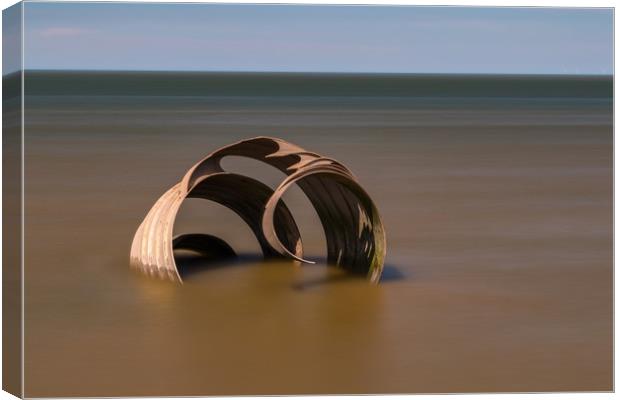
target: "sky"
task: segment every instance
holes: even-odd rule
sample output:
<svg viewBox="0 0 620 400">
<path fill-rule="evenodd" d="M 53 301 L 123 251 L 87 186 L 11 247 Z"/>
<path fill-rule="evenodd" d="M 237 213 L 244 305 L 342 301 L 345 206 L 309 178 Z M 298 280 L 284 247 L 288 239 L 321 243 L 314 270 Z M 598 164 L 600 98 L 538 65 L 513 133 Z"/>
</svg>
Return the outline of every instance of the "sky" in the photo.
<svg viewBox="0 0 620 400">
<path fill-rule="evenodd" d="M 432 7 L 408 6 L 250 5 L 233 4 L 46 3 L 27 2 L 25 6 L 25 65 L 27 69 L 244 71 L 416 73 L 609 74 L 613 73 L 613 13 L 611 9 Z"/>
</svg>

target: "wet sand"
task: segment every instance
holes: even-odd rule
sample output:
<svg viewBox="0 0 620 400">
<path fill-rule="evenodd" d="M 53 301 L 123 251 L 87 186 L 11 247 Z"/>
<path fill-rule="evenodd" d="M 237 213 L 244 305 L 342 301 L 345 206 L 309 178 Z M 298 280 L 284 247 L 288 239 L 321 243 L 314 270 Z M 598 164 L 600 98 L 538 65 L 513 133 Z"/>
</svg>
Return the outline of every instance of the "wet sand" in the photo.
<svg viewBox="0 0 620 400">
<path fill-rule="evenodd" d="M 245 395 L 254 394 L 602 391 L 612 390 L 612 116 L 609 102 L 474 102 L 464 99 L 443 103 L 344 102 L 168 98 L 58 97 L 32 96 L 26 100 L 25 396 Z M 190 200 L 182 209 L 175 232 L 207 232 L 224 238 L 243 256 L 239 262 L 213 266 L 184 254 L 180 263 L 190 270 L 182 287 L 146 279 L 127 268 L 132 235 L 153 202 L 194 163 L 213 149 L 239 139 L 260 135 L 277 136 L 341 161 L 351 169 L 379 206 L 387 230 L 388 252 L 383 283 L 375 287 L 320 264 L 299 266 L 288 263 L 264 263 L 254 257 L 260 250 L 248 227 L 227 209 L 199 200 Z M 324 241 L 318 219 L 298 190 L 284 197 L 299 224 L 309 258 L 324 258 Z M 276 185 L 280 173 L 247 161 L 227 160 L 224 165 Z"/>
</svg>

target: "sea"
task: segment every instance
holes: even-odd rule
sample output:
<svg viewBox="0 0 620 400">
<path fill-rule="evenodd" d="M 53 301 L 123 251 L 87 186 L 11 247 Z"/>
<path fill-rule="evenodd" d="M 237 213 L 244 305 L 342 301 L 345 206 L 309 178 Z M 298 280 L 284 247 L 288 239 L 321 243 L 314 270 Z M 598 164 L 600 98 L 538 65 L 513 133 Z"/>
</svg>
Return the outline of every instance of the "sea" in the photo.
<svg viewBox="0 0 620 400">
<path fill-rule="evenodd" d="M 15 160 L 20 146 L 6 146 L 20 138 L 19 105 L 24 102 L 24 201 L 25 397 L 156 396 L 488 392 L 613 391 L 613 247 L 613 77 L 607 76 L 457 75 L 180 72 L 32 71 L 24 72 L 24 95 L 21 99 L 20 74 L 4 76 L 5 142 L 5 161 Z M 177 263 L 194 267 L 182 285 L 154 280 L 129 269 L 129 251 L 133 235 L 153 203 L 196 162 L 222 145 L 257 136 L 274 136 L 338 160 L 350 168 L 377 205 L 387 232 L 387 256 L 382 282 L 377 286 L 325 264 L 325 239 L 316 212 L 298 188 L 283 197 L 300 227 L 306 257 L 318 261 L 313 265 L 263 261 L 253 233 L 234 212 L 202 199 L 186 200 L 176 222 L 175 233 L 209 233 L 225 239 L 240 256 L 238 260 L 214 265 L 195 255 L 179 254 Z M 284 175 L 257 161 L 233 157 L 223 160 L 224 169 L 246 174 L 275 187 Z"/>
</svg>

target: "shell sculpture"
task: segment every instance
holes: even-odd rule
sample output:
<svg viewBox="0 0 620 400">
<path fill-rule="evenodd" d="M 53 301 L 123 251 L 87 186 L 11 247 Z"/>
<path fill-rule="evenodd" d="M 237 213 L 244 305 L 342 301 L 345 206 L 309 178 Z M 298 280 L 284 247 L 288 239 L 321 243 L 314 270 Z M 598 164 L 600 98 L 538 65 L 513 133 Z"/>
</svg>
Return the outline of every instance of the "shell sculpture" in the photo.
<svg viewBox="0 0 620 400">
<path fill-rule="evenodd" d="M 136 232 L 131 247 L 130 266 L 150 276 L 182 283 L 182 279 L 175 262 L 174 249 L 183 249 L 195 251 L 213 258 L 234 257 L 236 253 L 226 242 L 212 235 L 196 233 L 173 236 L 173 227 L 178 210 L 185 198 L 202 198 L 222 204 L 237 213 L 250 227 L 257 238 L 265 258 L 288 258 L 306 263 L 314 263 L 303 258 L 303 247 L 298 228 L 293 217 L 281 198 L 291 185 L 298 184 L 316 210 L 325 232 L 327 247 L 327 262 L 356 274 L 363 274 L 373 283 L 378 283 L 382 273 L 386 248 L 386 238 L 378 210 L 349 169 L 337 161 L 306 150 L 284 140 L 268 137 L 256 137 L 220 148 L 190 168 L 180 181 L 162 195 L 150 210 Z M 219 162 L 226 156 L 243 156 L 262 161 L 278 169 L 288 175 L 275 190 L 252 178 L 223 170 Z"/>
</svg>

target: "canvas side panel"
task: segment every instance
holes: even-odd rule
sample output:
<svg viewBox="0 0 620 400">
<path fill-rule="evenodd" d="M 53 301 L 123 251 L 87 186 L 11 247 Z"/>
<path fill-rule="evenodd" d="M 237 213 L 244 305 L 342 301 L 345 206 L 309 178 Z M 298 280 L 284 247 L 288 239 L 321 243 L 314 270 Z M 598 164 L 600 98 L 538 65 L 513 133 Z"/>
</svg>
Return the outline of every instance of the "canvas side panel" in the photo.
<svg viewBox="0 0 620 400">
<path fill-rule="evenodd" d="M 22 2 L 3 11 L 3 125 L 2 144 L 3 148 L 2 175 L 3 180 L 2 191 L 2 214 L 3 220 L 2 231 L 3 235 L 2 272 L 3 283 L 2 314 L 3 329 L 2 378 L 3 390 L 21 398 L 22 395 L 22 272 L 22 139 Z"/>
</svg>

